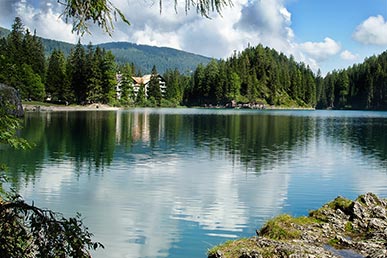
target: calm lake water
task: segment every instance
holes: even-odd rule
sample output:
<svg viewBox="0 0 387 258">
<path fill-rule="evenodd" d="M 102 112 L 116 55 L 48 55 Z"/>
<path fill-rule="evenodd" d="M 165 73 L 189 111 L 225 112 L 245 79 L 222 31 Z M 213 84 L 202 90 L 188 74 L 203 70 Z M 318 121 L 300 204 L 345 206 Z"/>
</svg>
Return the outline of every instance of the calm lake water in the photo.
<svg viewBox="0 0 387 258">
<path fill-rule="evenodd" d="M 371 191 L 383 197 L 387 197 L 387 112 L 323 111 L 261 111 L 190 109 L 135 109 L 127 111 L 105 112 L 55 112 L 27 113 L 21 135 L 37 145 L 31 151 L 16 151 L 0 148 L 0 161 L 8 164 L 13 185 L 25 199 L 41 207 L 45 207 L 61 212 L 67 216 L 75 216 L 76 212 L 82 213 L 85 223 L 95 235 L 94 240 L 103 242 L 106 249 L 93 253 L 93 257 L 206 257 L 206 251 L 214 245 L 230 239 L 255 235 L 255 231 L 268 219 L 281 213 L 288 213 L 296 216 L 303 215 L 340 195 L 353 198 L 360 194 Z"/>
</svg>

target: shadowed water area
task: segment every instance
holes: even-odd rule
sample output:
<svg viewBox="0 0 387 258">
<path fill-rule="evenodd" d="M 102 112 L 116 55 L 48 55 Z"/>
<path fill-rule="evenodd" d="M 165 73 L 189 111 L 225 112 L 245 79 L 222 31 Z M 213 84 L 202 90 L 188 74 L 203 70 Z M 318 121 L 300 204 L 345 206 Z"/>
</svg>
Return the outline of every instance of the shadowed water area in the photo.
<svg viewBox="0 0 387 258">
<path fill-rule="evenodd" d="M 95 235 L 94 240 L 102 242 L 106 248 L 93 254 L 94 257 L 206 257 L 206 251 L 214 245 L 229 239 L 253 236 L 258 228 L 268 219 L 285 212 L 295 216 L 303 215 L 340 195 L 353 199 L 361 193 L 372 192 L 387 198 L 387 112 L 331 111 L 273 111 L 189 109 L 135 109 L 126 111 L 100 111 L 27 113 L 21 135 L 36 145 L 34 149 L 27 151 L 16 151 L 0 147 L 0 161 L 9 165 L 10 185 L 14 186 L 25 199 L 41 207 L 46 207 L 63 213 L 67 216 L 74 216 L 76 212 L 82 213 L 85 223 Z"/>
</svg>

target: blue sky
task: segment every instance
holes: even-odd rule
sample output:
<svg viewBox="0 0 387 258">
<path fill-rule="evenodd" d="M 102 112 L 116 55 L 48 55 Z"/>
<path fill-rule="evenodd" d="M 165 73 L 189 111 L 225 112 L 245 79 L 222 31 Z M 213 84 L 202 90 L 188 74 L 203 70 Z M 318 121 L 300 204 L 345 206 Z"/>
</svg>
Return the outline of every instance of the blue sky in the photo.
<svg viewBox="0 0 387 258">
<path fill-rule="evenodd" d="M 85 35 L 82 39 L 83 43 L 99 43 L 113 41 L 126 41 L 142 44 L 171 47 L 215 58 L 228 58 L 235 50 L 240 51 L 250 45 L 263 44 L 284 53 L 289 56 L 293 55 L 297 61 L 306 62 L 315 72 L 319 69 L 325 74 L 334 69 L 341 69 L 362 61 L 367 57 L 387 51 L 387 0 L 265 0 L 233 0 L 234 6 L 223 10 L 222 17 L 215 13 L 211 14 L 212 19 L 206 19 L 191 11 L 186 15 L 184 11 L 184 0 L 178 0 L 178 13 L 176 14 L 173 7 L 173 0 L 164 0 L 164 7 L 161 16 L 158 7 L 158 0 L 111 0 L 114 4 L 122 10 L 133 25 L 129 27 L 119 21 L 115 24 L 115 30 L 111 38 L 96 27 L 92 26 L 90 35 Z M 63 8 L 56 0 L 0 0 L 0 26 L 10 28 L 15 16 L 20 16 L 28 29 L 37 30 L 37 34 L 43 37 L 75 43 L 80 36 L 71 33 L 71 25 L 58 18 Z"/>
</svg>

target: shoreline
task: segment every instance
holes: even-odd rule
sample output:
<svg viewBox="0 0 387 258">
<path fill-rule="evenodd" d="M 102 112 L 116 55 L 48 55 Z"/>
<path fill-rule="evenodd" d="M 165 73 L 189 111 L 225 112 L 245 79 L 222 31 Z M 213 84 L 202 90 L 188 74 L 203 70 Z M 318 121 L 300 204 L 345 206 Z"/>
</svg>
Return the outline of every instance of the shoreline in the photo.
<svg viewBox="0 0 387 258">
<path fill-rule="evenodd" d="M 257 236 L 228 241 L 209 250 L 207 254 L 209 258 L 262 258 L 266 257 L 277 258 L 320 257 L 333 258 L 347 257 L 356 258 L 376 258 L 387 257 L 387 199 L 382 199 L 372 193 L 367 193 L 359 196 L 353 201 L 340 196 L 316 210 L 310 211 L 308 216 L 294 217 L 286 214 L 280 215 L 270 220 L 260 229 L 256 231 Z"/>
<path fill-rule="evenodd" d="M 63 105 L 42 105 L 38 103 L 34 104 L 27 104 L 23 103 L 22 105 L 25 112 L 39 112 L 41 111 L 46 112 L 50 111 L 54 112 L 59 111 L 113 111 L 120 110 L 123 109 L 118 107 L 114 107 L 104 104 L 96 103 L 88 105 L 71 105 L 67 106 Z"/>
<path fill-rule="evenodd" d="M 26 112 L 49 112 L 72 111 L 114 111 L 126 109 L 125 107 L 116 107 L 105 104 L 97 103 L 86 105 L 58 105 L 52 104 L 42 103 L 36 102 L 38 103 L 22 103 L 23 109 Z M 263 109 L 259 109 L 259 110 L 293 110 L 297 111 L 308 110 L 315 110 L 314 108 L 298 107 L 290 107 L 272 106 L 268 106 Z M 196 107 L 198 108 L 209 109 L 209 107 Z M 234 110 L 244 110 L 238 108 Z M 217 109 L 216 107 L 212 107 L 213 109 Z M 251 110 L 258 110 L 258 109 L 250 109 Z M 190 107 L 185 107 L 188 108 Z"/>
</svg>

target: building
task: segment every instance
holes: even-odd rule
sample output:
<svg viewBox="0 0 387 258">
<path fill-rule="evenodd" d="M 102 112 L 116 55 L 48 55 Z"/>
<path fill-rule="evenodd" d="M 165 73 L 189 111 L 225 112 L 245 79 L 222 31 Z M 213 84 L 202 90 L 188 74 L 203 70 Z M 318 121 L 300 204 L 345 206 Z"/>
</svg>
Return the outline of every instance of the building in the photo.
<svg viewBox="0 0 387 258">
<path fill-rule="evenodd" d="M 150 74 L 139 77 L 131 77 L 134 96 L 137 96 L 138 90 L 139 92 L 140 87 L 144 87 L 145 88 L 144 92 L 146 97 L 148 96 L 148 92 L 149 84 L 151 78 L 151 74 Z M 116 76 L 117 81 L 116 90 L 117 95 L 117 99 L 120 99 L 122 94 L 122 88 L 121 90 L 122 85 L 123 75 L 119 72 Z M 158 74 L 157 76 L 159 83 L 160 89 L 162 96 L 165 96 L 166 92 L 166 84 L 165 80 L 162 76 Z"/>
</svg>

